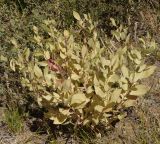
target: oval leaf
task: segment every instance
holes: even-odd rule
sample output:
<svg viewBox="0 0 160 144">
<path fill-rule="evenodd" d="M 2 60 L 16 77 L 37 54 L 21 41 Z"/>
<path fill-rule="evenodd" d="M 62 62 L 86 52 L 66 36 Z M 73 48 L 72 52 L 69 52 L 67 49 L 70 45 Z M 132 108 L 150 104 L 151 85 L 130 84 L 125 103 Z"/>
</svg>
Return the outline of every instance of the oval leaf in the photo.
<svg viewBox="0 0 160 144">
<path fill-rule="evenodd" d="M 38 66 L 39 65 L 35 65 L 34 68 L 34 72 L 37 77 L 42 77 L 43 75 L 42 71 L 41 70 Z"/>
<path fill-rule="evenodd" d="M 73 14 L 74 18 L 78 20 L 79 22 L 81 20 L 80 16 L 77 12 L 73 11 Z"/>
<path fill-rule="evenodd" d="M 128 69 L 124 64 L 121 68 L 122 73 L 124 77 L 128 78 L 129 77 L 129 73 Z"/>
<path fill-rule="evenodd" d="M 137 96 L 141 96 L 145 94 L 146 94 L 146 93 L 148 90 L 146 86 L 142 85 L 136 85 L 132 91 L 131 90 L 130 95 Z"/>
<path fill-rule="evenodd" d="M 71 105 L 77 104 L 81 104 L 85 102 L 87 99 L 85 95 L 86 94 L 80 93 L 76 93 L 78 94 L 74 94 L 71 99 Z"/>
</svg>

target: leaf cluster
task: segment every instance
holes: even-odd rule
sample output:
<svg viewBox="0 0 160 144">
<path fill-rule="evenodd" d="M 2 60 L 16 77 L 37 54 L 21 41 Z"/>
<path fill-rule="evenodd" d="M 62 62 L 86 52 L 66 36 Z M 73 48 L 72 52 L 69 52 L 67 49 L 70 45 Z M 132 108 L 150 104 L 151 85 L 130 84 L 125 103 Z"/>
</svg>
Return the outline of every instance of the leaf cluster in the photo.
<svg viewBox="0 0 160 144">
<path fill-rule="evenodd" d="M 133 106 L 137 98 L 145 94 L 148 90 L 148 88 L 140 83 L 141 80 L 150 76 L 155 71 L 155 66 L 150 66 L 146 65 L 140 51 L 130 44 L 129 36 L 126 30 L 127 29 L 119 28 L 121 31 L 114 32 L 112 40 L 106 37 L 100 37 L 96 28 L 96 23 L 92 22 L 90 15 L 84 14 L 83 18 L 74 10 L 73 15 L 77 22 L 77 26 L 68 30 L 60 31 L 56 28 L 56 22 L 53 20 L 45 20 L 42 25 L 43 28 L 49 36 L 46 40 L 39 32 L 40 31 L 35 25 L 33 28 L 34 34 L 33 41 L 37 44 L 37 48 L 31 51 L 29 48 L 23 48 L 17 53 L 17 58 L 13 58 L 10 62 L 10 66 L 12 70 L 21 73 L 20 77 L 22 86 L 26 87 L 33 92 L 36 99 L 40 106 L 47 108 L 46 117 L 53 121 L 54 124 L 67 124 L 72 123 L 75 127 L 80 125 L 83 126 L 94 126 L 100 124 L 109 125 L 114 119 L 122 119 L 124 115 L 119 111 L 123 108 Z M 17 43 L 13 42 L 15 50 L 17 47 Z M 110 19 L 114 26 L 115 24 L 114 19 Z"/>
</svg>

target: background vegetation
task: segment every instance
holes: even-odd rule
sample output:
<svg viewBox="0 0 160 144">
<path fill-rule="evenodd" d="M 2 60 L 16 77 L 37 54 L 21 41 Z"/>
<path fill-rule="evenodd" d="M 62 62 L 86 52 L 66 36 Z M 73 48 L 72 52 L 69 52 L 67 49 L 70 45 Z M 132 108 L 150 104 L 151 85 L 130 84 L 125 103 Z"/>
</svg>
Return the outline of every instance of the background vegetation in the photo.
<svg viewBox="0 0 160 144">
<path fill-rule="evenodd" d="M 48 36 L 42 27 L 43 20 L 50 19 L 48 20 L 54 19 L 56 22 L 56 29 L 63 33 L 64 29 L 73 29 L 78 25 L 73 15 L 73 11 L 77 11 L 82 16 L 89 13 L 92 19 L 97 22 L 97 30 L 99 35 L 101 35 L 102 39 L 105 37 L 112 38 L 112 32 L 117 29 L 111 22 L 110 18 L 114 18 L 118 26 L 123 25 L 123 28 L 127 27 L 131 37 L 130 43 L 136 47 L 139 47 L 148 64 L 153 64 L 159 66 L 160 53 L 159 45 L 160 43 L 160 4 L 159 0 L 113 0 L 44 0 L 1 0 L 0 3 L 0 104 L 1 108 L 5 109 L 4 117 L 4 121 L 12 132 L 23 133 L 27 131 L 25 125 L 30 128 L 30 130 L 39 132 L 41 134 L 45 134 L 48 138 L 44 137 L 44 139 L 48 139 L 48 143 L 57 143 L 61 143 L 57 139 L 57 134 L 61 139 L 65 135 L 60 132 L 72 133 L 70 139 L 91 143 L 92 134 L 88 134 L 87 130 L 83 131 L 79 130 L 73 134 L 72 127 L 67 129 L 63 127 L 56 127 L 49 121 L 43 118 L 44 113 L 44 109 L 40 108 L 37 103 L 33 98 L 33 93 L 22 87 L 20 81 L 20 73 L 15 73 L 10 69 L 8 61 L 17 56 L 17 51 L 13 47 L 17 41 L 19 50 L 26 47 L 33 51 L 38 47 L 33 40 L 34 33 L 33 30 L 33 26 L 36 26 L 39 30 L 41 35 L 47 37 Z M 158 68 L 155 74 L 149 80 L 141 81 L 144 83 L 152 87 L 152 88 L 145 99 L 139 102 L 140 107 L 134 108 L 130 112 L 130 109 L 123 109 L 128 115 L 129 121 L 132 121 L 129 125 L 133 122 L 131 118 L 137 118 L 136 122 L 140 121 L 138 128 L 133 128 L 135 134 L 140 136 L 137 139 L 137 143 L 159 143 L 159 116 L 152 116 L 147 111 L 151 103 L 157 106 L 152 109 L 152 111 L 156 111 L 159 107 L 159 84 L 159 67 Z M 129 141 L 124 133 L 119 139 L 118 133 L 116 138 L 111 137 L 109 133 L 115 133 L 110 127 L 109 130 L 103 137 L 111 138 L 113 144 L 115 141 L 120 144 L 122 140 L 128 143 L 135 143 L 134 138 Z M 150 121 L 151 117 L 155 120 L 155 124 Z M 127 126 L 128 121 L 124 118 L 124 122 Z M 26 142 L 30 141 L 29 138 L 25 138 Z M 122 126 L 118 126 L 118 130 L 121 130 Z M 59 132 L 52 132 L 54 128 Z M 152 131 L 152 136 L 147 132 Z M 76 137 L 81 134 L 81 139 Z M 102 137 L 98 143 L 101 143 Z M 143 38 L 140 42 L 139 38 Z M 155 43 L 157 47 L 153 47 Z M 42 127 L 38 127 L 39 123 Z M 119 48 L 119 45 L 115 46 Z M 125 130 L 127 131 L 129 126 Z M 145 129 L 146 126 L 149 129 Z M 32 137 L 32 143 L 34 141 Z M 137 112 L 140 108 L 141 110 Z M 146 137 L 148 138 L 146 142 Z M 144 45 L 143 39 L 145 43 Z M 13 117 L 9 116 L 13 115 Z"/>
</svg>

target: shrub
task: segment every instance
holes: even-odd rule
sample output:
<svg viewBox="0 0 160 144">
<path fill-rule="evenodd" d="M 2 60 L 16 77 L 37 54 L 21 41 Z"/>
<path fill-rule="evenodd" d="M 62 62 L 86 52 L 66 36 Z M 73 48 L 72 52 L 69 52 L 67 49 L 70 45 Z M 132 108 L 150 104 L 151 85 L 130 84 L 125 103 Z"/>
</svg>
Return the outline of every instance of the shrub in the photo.
<svg viewBox="0 0 160 144">
<path fill-rule="evenodd" d="M 140 51 L 135 48 L 130 42 L 129 36 L 127 32 L 127 28 L 121 26 L 117 31 L 113 31 L 113 38 L 111 39 L 105 37 L 100 37 L 96 29 L 96 23 L 92 22 L 90 15 L 84 15 L 83 20 L 77 12 L 73 12 L 74 17 L 77 21 L 77 27 L 62 32 L 56 29 L 56 22 L 52 20 L 45 20 L 42 26 L 46 33 L 45 36 L 41 34 L 36 26 L 33 27 L 34 35 L 34 41 L 37 45 L 35 49 L 31 51 L 29 48 L 19 48 L 16 42 L 13 43 L 18 51 L 17 58 L 11 58 L 10 65 L 11 69 L 20 74 L 21 82 L 22 86 L 26 87 L 34 93 L 34 97 L 38 102 L 40 106 L 44 107 L 47 111 L 45 116 L 53 121 L 54 124 L 67 124 L 71 123 L 75 126 L 94 126 L 100 124 L 108 125 L 116 119 L 121 119 L 123 116 L 120 109 L 134 105 L 135 100 L 140 96 L 144 95 L 148 90 L 145 86 L 140 83 L 141 79 L 146 78 L 154 72 L 155 66 L 147 66 L 145 63 Z M 111 19 L 113 25 L 116 26 L 114 19 Z"/>
</svg>

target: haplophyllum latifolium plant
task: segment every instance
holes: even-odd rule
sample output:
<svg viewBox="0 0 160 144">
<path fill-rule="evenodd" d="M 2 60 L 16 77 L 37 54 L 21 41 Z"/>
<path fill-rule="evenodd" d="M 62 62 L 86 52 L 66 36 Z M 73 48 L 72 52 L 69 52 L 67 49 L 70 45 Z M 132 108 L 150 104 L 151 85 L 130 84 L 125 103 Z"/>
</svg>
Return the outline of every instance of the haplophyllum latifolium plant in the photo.
<svg viewBox="0 0 160 144">
<path fill-rule="evenodd" d="M 27 48 L 18 53 L 18 58 L 13 58 L 10 62 L 10 67 L 15 71 L 19 71 L 21 79 L 22 86 L 26 87 L 35 94 L 35 99 L 38 101 L 39 105 L 47 109 L 46 117 L 53 121 L 54 124 L 66 124 L 70 123 L 83 126 L 91 125 L 95 126 L 101 123 L 108 126 L 113 120 L 122 118 L 120 111 L 120 109 L 134 105 L 135 100 L 146 93 L 148 89 L 143 85 L 139 83 L 141 79 L 149 77 L 155 71 L 155 66 L 147 66 L 144 62 L 143 58 L 138 50 L 133 47 L 128 47 L 127 43 L 128 39 L 128 35 L 123 35 L 123 40 L 118 37 L 119 42 L 123 41 L 124 45 L 116 49 L 118 50 L 111 52 L 109 49 L 114 45 L 114 39 L 109 39 L 101 38 L 97 32 L 95 24 L 92 21 L 89 15 L 84 15 L 83 20 L 77 12 L 72 12 L 77 22 L 77 28 L 69 30 L 64 30 L 64 32 L 60 32 L 54 25 L 55 22 L 47 20 L 43 22 L 43 27 L 50 37 L 48 39 L 44 39 L 39 33 L 39 29 L 35 26 L 33 28 L 34 34 L 34 38 L 38 48 L 33 51 Z M 102 45 L 102 39 L 104 43 Z"/>
</svg>

